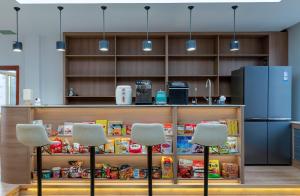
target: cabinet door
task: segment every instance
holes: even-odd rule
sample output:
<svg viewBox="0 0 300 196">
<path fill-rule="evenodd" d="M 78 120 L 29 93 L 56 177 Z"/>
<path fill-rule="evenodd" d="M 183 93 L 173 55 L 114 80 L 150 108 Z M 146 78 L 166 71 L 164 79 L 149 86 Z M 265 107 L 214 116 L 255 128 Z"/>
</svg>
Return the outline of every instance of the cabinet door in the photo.
<svg viewBox="0 0 300 196">
<path fill-rule="evenodd" d="M 284 121 L 282 122 L 269 122 L 268 125 L 268 164 L 290 165 L 291 163 L 291 147 L 292 149 L 291 142 L 291 131 L 290 122 Z"/>
<path fill-rule="evenodd" d="M 245 164 L 250 165 L 268 164 L 267 163 L 267 122 L 245 122 L 245 140 L 244 138 L 245 144 Z"/>
</svg>

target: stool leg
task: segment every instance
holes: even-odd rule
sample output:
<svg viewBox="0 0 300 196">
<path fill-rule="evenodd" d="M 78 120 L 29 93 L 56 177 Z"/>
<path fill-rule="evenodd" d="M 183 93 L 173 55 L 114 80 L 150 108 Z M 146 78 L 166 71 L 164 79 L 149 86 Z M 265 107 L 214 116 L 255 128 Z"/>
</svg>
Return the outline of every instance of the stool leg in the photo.
<svg viewBox="0 0 300 196">
<path fill-rule="evenodd" d="M 90 149 L 90 173 L 91 177 L 90 182 L 90 195 L 93 196 L 94 196 L 94 186 L 95 170 L 95 146 L 91 146 Z"/>
<path fill-rule="evenodd" d="M 208 171 L 209 163 L 209 147 L 207 146 L 205 146 L 204 153 L 204 196 L 208 196 L 208 177 L 209 169 Z"/>
<path fill-rule="evenodd" d="M 152 196 L 152 146 L 148 146 L 147 149 L 147 157 L 148 173 L 148 196 Z"/>
<path fill-rule="evenodd" d="M 42 196 L 42 152 L 41 147 L 38 147 L 36 148 L 37 152 L 37 186 L 38 196 Z"/>
</svg>

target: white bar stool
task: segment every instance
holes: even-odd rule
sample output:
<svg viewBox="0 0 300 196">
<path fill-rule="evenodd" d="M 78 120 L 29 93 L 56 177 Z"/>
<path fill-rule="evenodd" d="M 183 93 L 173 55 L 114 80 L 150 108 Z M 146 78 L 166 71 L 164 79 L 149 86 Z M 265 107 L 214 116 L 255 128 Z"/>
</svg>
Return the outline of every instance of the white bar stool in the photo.
<svg viewBox="0 0 300 196">
<path fill-rule="evenodd" d="M 31 124 L 17 124 L 16 127 L 16 136 L 18 141 L 23 144 L 30 147 L 34 147 L 36 148 L 37 156 L 37 179 L 38 183 L 37 187 L 38 191 L 38 196 L 42 196 L 42 152 L 41 148 L 44 146 L 53 144 L 57 143 L 57 142 L 49 140 L 45 129 L 43 125 Z"/>
<path fill-rule="evenodd" d="M 164 128 L 162 124 L 153 123 L 153 124 L 136 123 L 132 125 L 131 140 L 139 144 L 147 146 L 147 156 L 148 176 L 148 196 L 152 196 L 152 146 L 166 143 L 166 141 L 164 133 Z"/>
<path fill-rule="evenodd" d="M 204 153 L 204 196 L 208 196 L 208 177 L 209 151 L 209 147 L 212 146 L 216 146 L 223 145 L 227 140 L 227 126 L 223 124 L 197 124 L 195 132 L 192 138 L 192 139 L 191 143 L 195 144 L 199 144 L 205 146 Z"/>
<path fill-rule="evenodd" d="M 73 126 L 73 134 L 74 142 L 81 144 L 81 145 L 90 146 L 90 169 L 91 173 L 90 188 L 90 196 L 94 196 L 95 192 L 94 190 L 95 184 L 94 186 L 95 176 L 95 146 L 103 145 L 104 144 L 108 143 L 108 141 L 104 133 L 103 127 L 100 125 L 95 124 L 91 124 L 75 123 Z"/>
</svg>

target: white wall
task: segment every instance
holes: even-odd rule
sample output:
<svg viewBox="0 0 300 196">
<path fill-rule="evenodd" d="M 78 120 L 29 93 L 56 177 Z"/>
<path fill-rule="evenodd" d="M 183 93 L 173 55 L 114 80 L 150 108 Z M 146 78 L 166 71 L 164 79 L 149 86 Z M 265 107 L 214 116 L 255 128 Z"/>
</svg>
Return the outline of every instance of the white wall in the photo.
<svg viewBox="0 0 300 196">
<path fill-rule="evenodd" d="M 288 29 L 289 35 L 289 63 L 292 67 L 293 73 L 293 101 L 292 108 L 293 116 L 293 120 L 297 120 L 300 121 L 300 23 L 297 24 Z"/>
<path fill-rule="evenodd" d="M 22 89 L 27 88 L 33 89 L 33 96 L 41 98 L 43 104 L 63 104 L 63 66 L 62 53 L 56 51 L 55 47 L 56 37 L 42 37 L 38 35 L 29 35 L 31 36 L 21 37 L 23 44 L 24 50 L 22 53 L 18 53 L 12 52 L 12 44 L 14 40 L 14 36 L 0 36 L 0 65 L 20 65 L 20 92 L 22 97 Z M 20 99 L 22 102 L 22 98 Z"/>
</svg>

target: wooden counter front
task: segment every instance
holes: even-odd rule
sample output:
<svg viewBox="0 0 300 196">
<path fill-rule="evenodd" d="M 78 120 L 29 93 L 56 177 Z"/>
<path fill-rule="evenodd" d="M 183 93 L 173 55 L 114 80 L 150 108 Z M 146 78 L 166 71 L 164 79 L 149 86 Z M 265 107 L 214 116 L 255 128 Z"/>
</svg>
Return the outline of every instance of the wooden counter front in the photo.
<svg viewBox="0 0 300 196">
<path fill-rule="evenodd" d="M 105 119 L 111 121 L 121 120 L 126 124 L 131 124 L 136 122 L 147 123 L 172 123 L 174 128 L 179 123 L 197 123 L 204 120 L 237 119 L 239 123 L 239 133 L 238 137 L 239 153 L 234 155 L 210 155 L 216 157 L 220 160 L 239 163 L 240 178 L 236 180 L 236 183 L 244 183 L 244 142 L 243 138 L 244 134 L 243 115 L 244 110 L 243 106 L 236 105 L 216 106 L 198 105 L 176 106 L 130 106 L 98 105 L 96 106 L 45 106 L 37 107 L 15 106 L 17 107 L 6 106 L 2 107 L 1 138 L 1 178 L 3 182 L 14 184 L 28 184 L 32 182 L 31 173 L 35 167 L 35 156 L 33 156 L 32 149 L 23 145 L 16 140 L 16 124 L 23 123 L 32 123 L 33 120 L 42 120 L 46 124 L 52 124 L 53 129 L 67 122 L 79 122 L 94 121 L 98 119 Z M 123 164 L 125 160 L 128 163 L 133 161 L 138 166 L 146 164 L 146 155 L 134 155 L 130 154 L 122 155 L 110 154 L 112 155 L 97 155 L 96 160 Z M 73 155 L 47 155 L 43 157 L 43 169 L 49 169 L 55 166 L 63 166 L 69 160 L 74 159 Z M 174 161 L 174 175 L 177 174 L 177 162 L 179 158 L 194 159 L 203 159 L 203 155 L 191 154 L 193 155 L 176 155 L 177 130 L 173 128 L 173 152 L 171 155 Z M 183 182 L 190 182 L 191 180 L 178 179 L 176 175 L 170 180 L 175 184 Z M 89 155 L 75 155 L 81 158 L 88 165 Z M 154 155 L 153 162 L 159 162 L 162 155 Z M 227 181 L 217 180 L 222 183 Z"/>
</svg>

